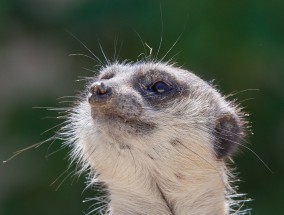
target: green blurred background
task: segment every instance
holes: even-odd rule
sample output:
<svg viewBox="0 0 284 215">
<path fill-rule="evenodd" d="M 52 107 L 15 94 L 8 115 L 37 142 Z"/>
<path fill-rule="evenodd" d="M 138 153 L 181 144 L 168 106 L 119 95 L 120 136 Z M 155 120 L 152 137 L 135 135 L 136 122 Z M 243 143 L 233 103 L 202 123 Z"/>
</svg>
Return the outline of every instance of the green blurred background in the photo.
<svg viewBox="0 0 284 215">
<path fill-rule="evenodd" d="M 144 50 L 140 40 L 135 32 L 139 33 L 144 41 L 156 52 L 161 38 L 161 10 L 164 29 L 163 41 L 159 57 L 163 56 L 181 34 L 181 38 L 166 59 L 173 57 L 178 64 L 193 71 L 206 80 L 214 80 L 224 94 L 237 93 L 234 97 L 245 107 L 245 111 L 251 114 L 249 118 L 254 132 L 248 139 L 248 146 L 259 155 L 274 172 L 269 172 L 258 158 L 245 148 L 235 159 L 241 181 L 239 190 L 254 200 L 246 205 L 252 209 L 252 215 L 284 214 L 284 65 L 284 0 L 247 0 L 223 1 L 201 0 L 166 1 L 144 0 L 103 0 L 99 1 L 91 0 L 0 0 L 0 139 L 0 161 L 6 160 L 12 153 L 52 136 L 52 131 L 39 135 L 44 131 L 62 122 L 55 111 L 48 111 L 44 109 L 35 109 L 31 107 L 64 107 L 70 104 L 62 102 L 73 98 L 57 99 L 63 96 L 71 96 L 83 89 L 85 83 L 74 81 L 83 76 L 92 76 L 91 72 L 81 68 L 94 69 L 96 64 L 85 57 L 67 57 L 72 53 L 91 54 L 64 30 L 67 29 L 75 35 L 102 59 L 103 57 L 99 47 L 100 42 L 107 56 L 112 57 L 116 46 L 120 51 L 120 59 L 136 60 Z M 75 215 L 87 213 L 92 202 L 83 203 L 82 200 L 95 196 L 92 190 L 83 191 L 85 186 L 85 176 L 71 178 L 72 169 L 64 173 L 68 166 L 68 149 L 62 149 L 62 142 L 57 142 L 53 144 L 47 143 L 36 149 L 29 150 L 5 164 L 0 163 L 0 215 L 60 215 L 64 214 Z M 56 182 L 55 179 L 63 173 Z"/>
</svg>

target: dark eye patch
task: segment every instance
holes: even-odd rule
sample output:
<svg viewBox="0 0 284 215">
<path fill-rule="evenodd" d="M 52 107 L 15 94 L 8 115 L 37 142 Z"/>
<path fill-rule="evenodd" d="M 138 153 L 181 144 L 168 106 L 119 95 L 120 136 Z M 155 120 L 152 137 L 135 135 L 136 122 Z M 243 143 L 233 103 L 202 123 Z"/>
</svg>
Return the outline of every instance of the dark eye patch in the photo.
<svg viewBox="0 0 284 215">
<path fill-rule="evenodd" d="M 148 105 L 155 109 L 168 108 L 171 102 L 180 100 L 187 96 L 188 96 L 187 83 L 180 80 L 173 74 L 169 72 L 161 70 L 148 70 L 143 72 L 138 72 L 136 76 L 133 77 L 132 82 L 134 85 L 133 87 L 140 93 L 142 97 Z"/>
</svg>

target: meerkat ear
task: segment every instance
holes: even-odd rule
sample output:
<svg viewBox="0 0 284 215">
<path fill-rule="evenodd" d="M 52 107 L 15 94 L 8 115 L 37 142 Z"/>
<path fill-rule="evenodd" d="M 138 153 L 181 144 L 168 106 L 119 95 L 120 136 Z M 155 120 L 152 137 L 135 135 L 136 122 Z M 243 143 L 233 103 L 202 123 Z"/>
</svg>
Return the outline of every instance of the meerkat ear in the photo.
<svg viewBox="0 0 284 215">
<path fill-rule="evenodd" d="M 235 114 L 230 113 L 226 113 L 221 116 L 217 120 L 215 127 L 215 134 L 214 149 L 216 153 L 218 159 L 222 159 L 227 157 L 231 155 L 236 151 L 241 139 L 243 136 L 243 130 L 241 121 L 237 115 Z"/>
</svg>

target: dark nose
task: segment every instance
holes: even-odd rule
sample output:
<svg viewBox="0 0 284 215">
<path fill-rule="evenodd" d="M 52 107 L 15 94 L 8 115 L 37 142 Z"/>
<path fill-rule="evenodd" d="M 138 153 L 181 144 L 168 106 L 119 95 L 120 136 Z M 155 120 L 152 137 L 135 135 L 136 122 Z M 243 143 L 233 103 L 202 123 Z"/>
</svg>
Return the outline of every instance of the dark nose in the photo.
<svg viewBox="0 0 284 215">
<path fill-rule="evenodd" d="M 90 93 L 96 95 L 103 95 L 108 93 L 109 92 L 109 88 L 105 83 L 101 82 L 95 82 L 90 88 Z"/>
<path fill-rule="evenodd" d="M 110 87 L 108 86 L 103 82 L 94 82 L 89 89 L 90 94 L 88 98 L 90 104 L 93 104 L 99 102 L 103 102 L 109 99 L 112 93 L 112 91 Z"/>
</svg>

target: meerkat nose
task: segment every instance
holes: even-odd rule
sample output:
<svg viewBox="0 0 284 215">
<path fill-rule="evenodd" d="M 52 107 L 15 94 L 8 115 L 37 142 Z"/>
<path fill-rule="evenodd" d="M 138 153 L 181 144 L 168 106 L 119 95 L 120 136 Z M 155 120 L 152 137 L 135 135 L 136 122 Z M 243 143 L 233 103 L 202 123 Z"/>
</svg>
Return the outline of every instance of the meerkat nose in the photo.
<svg viewBox="0 0 284 215">
<path fill-rule="evenodd" d="M 103 82 L 94 82 L 89 89 L 90 94 L 88 98 L 90 104 L 94 104 L 94 103 L 106 101 L 111 96 L 112 92 L 111 88 L 108 86 Z"/>
<path fill-rule="evenodd" d="M 107 93 L 109 88 L 105 83 L 101 82 L 95 82 L 90 88 L 90 93 L 93 94 L 99 95 L 103 95 Z"/>
</svg>

